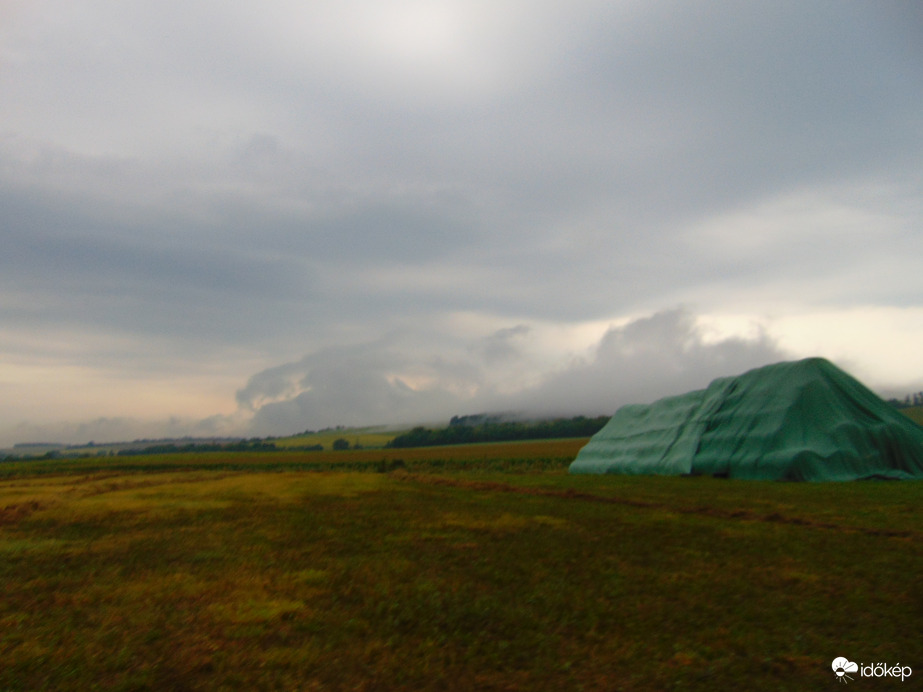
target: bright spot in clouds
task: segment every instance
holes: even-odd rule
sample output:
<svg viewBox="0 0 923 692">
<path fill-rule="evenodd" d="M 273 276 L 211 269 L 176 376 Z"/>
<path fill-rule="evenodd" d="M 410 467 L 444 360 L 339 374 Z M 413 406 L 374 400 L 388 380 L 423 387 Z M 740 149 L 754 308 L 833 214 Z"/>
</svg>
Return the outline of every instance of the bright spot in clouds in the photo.
<svg viewBox="0 0 923 692">
<path fill-rule="evenodd" d="M 395 8 L 388 8 L 384 5 L 379 12 L 371 11 L 367 19 L 368 25 L 380 42 L 383 53 L 397 56 L 401 59 L 411 62 L 441 58 L 445 55 L 450 55 L 458 42 L 460 19 L 457 9 L 446 3 L 414 2 Z"/>
</svg>

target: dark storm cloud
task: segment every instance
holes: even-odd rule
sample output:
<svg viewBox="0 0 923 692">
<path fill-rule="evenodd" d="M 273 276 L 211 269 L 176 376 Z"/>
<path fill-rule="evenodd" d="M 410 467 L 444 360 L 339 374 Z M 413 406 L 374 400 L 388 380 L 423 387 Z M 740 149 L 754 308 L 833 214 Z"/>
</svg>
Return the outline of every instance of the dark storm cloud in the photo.
<svg viewBox="0 0 923 692">
<path fill-rule="evenodd" d="M 303 12 L 281 3 L 259 12 L 202 7 L 181 23 L 168 7 L 125 10 L 104 24 L 112 41 L 123 32 L 150 26 L 148 38 L 126 54 L 138 63 L 159 47 L 170 49 L 145 71 L 105 62 L 78 79 L 98 79 L 90 93 L 115 90 L 100 74 L 122 87 L 135 77 L 173 110 L 160 132 L 175 131 L 178 143 L 188 139 L 197 104 L 226 100 L 233 106 L 251 86 L 257 113 L 251 116 L 276 134 L 254 133 L 230 149 L 210 159 L 193 149 L 191 172 L 140 167 L 156 186 L 174 187 L 153 205 L 177 216 L 190 237 L 209 236 L 215 247 L 260 248 L 360 281 L 368 263 L 495 268 L 499 277 L 489 301 L 471 290 L 471 307 L 556 319 L 599 317 L 632 307 L 642 295 L 653 302 L 726 269 L 707 249 L 677 243 L 677 231 L 712 214 L 813 185 L 916 170 L 920 73 L 902 48 L 889 44 L 894 19 L 862 3 L 841 3 L 834 12 L 821 5 L 660 4 L 644 9 L 618 4 L 578 4 L 564 13 L 542 4 L 512 10 L 517 22 L 477 4 L 470 12 L 471 42 L 498 63 L 510 58 L 520 71 L 507 76 L 493 61 L 479 66 L 484 75 L 502 75 L 469 92 L 461 88 L 452 58 L 437 63 L 432 74 L 412 62 L 389 64 L 361 22 L 361 4 Z M 109 223 L 108 235 L 147 233 L 173 243 L 169 227 L 146 229 L 110 223 L 119 213 L 110 200 L 100 200 L 95 212 Z M 288 15 L 308 33 L 297 49 L 291 36 L 270 47 L 265 33 Z M 828 256 L 829 271 L 836 271 L 852 251 L 848 247 Z M 427 285 L 417 295 L 396 294 L 406 308 L 427 300 Z M 268 308 L 289 319 L 282 287 Z M 104 119 L 127 128 L 147 121 L 114 115 Z M 235 126 L 232 110 L 213 124 L 218 132 Z M 589 278 L 607 298 L 594 301 L 581 278 Z M 64 52 L 91 55 L 95 49 L 77 42 Z M 765 266 L 789 261 L 775 254 L 758 258 Z M 200 101 L 186 92 L 200 81 L 206 88 Z M 326 22 L 335 34 L 314 45 Z M 155 268 L 161 247 L 148 241 Z M 198 274 L 196 262 L 175 270 Z M 215 218 L 208 224 L 197 213 L 204 209 Z M 471 58 L 462 38 L 460 59 Z"/>
<path fill-rule="evenodd" d="M 0 283 L 3 293 L 0 311 L 8 320 L 34 326 L 76 324 L 102 331 L 182 335 L 190 340 L 244 338 L 253 325 L 254 314 L 247 314 L 255 305 L 287 295 L 310 295 L 310 277 L 305 277 L 291 261 L 206 243 L 194 237 L 165 240 L 158 236 L 177 229 L 137 224 L 127 228 L 110 219 L 99 220 L 85 209 L 60 209 L 53 200 L 21 200 L 0 194 L 0 202 L 7 213 L 4 251 L 0 257 Z"/>
</svg>

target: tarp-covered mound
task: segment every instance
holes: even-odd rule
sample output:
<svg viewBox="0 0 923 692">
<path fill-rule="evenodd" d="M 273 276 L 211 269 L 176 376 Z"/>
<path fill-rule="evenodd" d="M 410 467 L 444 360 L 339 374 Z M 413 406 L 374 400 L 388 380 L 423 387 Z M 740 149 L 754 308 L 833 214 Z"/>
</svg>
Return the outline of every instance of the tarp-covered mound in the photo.
<svg viewBox="0 0 923 692">
<path fill-rule="evenodd" d="M 923 429 L 850 376 L 825 359 L 813 358 L 800 361 L 774 364 L 733 377 L 716 379 L 706 389 L 660 400 L 650 405 L 633 405 L 620 408 L 606 426 L 590 439 L 570 467 L 570 473 L 661 474 L 665 475 L 706 474 L 743 479 L 841 481 L 870 478 L 923 479 Z"/>
</svg>

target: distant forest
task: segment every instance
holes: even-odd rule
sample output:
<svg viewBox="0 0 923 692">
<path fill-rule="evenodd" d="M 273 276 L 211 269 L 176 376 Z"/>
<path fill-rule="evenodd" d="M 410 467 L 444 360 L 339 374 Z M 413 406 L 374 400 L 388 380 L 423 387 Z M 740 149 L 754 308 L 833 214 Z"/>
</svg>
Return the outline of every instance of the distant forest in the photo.
<svg viewBox="0 0 923 692">
<path fill-rule="evenodd" d="M 244 440 L 230 443 L 200 443 L 192 442 L 182 445 L 171 443 L 156 444 L 138 448 L 121 450 L 116 454 L 120 456 L 131 456 L 155 454 L 164 454 L 188 452 L 207 452 L 218 451 L 222 452 L 235 451 L 275 451 L 277 448 L 275 444 L 258 438 L 254 438 L 248 441 Z"/>
<path fill-rule="evenodd" d="M 406 433 L 399 435 L 385 446 L 392 448 L 402 448 L 488 442 L 558 438 L 590 437 L 601 429 L 609 420 L 611 416 L 602 416 L 594 418 L 579 416 L 573 418 L 531 422 L 504 422 L 489 416 L 453 417 L 448 427 L 437 429 L 417 427 Z"/>
<path fill-rule="evenodd" d="M 918 392 L 911 395 L 907 395 L 903 400 L 892 398 L 887 400 L 889 404 L 899 409 L 923 406 L 923 392 Z"/>
</svg>

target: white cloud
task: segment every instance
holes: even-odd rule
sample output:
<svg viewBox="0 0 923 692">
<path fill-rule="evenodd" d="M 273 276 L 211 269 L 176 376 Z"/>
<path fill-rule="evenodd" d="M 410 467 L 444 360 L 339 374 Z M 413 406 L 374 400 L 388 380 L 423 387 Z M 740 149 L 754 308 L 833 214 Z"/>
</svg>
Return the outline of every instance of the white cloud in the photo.
<svg viewBox="0 0 923 692">
<path fill-rule="evenodd" d="M 411 332 L 381 341 L 323 350 L 295 362 L 257 373 L 237 395 L 241 405 L 256 411 L 251 430 L 256 434 L 281 434 L 342 424 L 445 423 L 452 415 L 481 412 L 512 412 L 522 415 L 567 415 L 612 413 L 620 405 L 653 399 L 705 386 L 710 380 L 783 359 L 784 353 L 762 332 L 750 338 L 732 336 L 709 341 L 693 315 L 683 310 L 670 310 L 610 328 L 584 359 L 559 352 L 556 368 L 540 361 L 522 344 L 532 336 L 532 329 L 524 323 L 501 329 L 452 352 L 442 344 L 439 352 L 420 353 L 413 360 L 401 355 L 401 341 L 417 339 Z"/>
<path fill-rule="evenodd" d="M 862 381 L 879 391 L 916 391 L 923 382 L 923 352 L 919 346 L 923 341 L 923 308 L 867 305 L 800 314 L 794 311 L 770 321 L 768 328 L 782 346 L 794 353 L 802 354 L 821 353 L 836 361 Z"/>
</svg>

